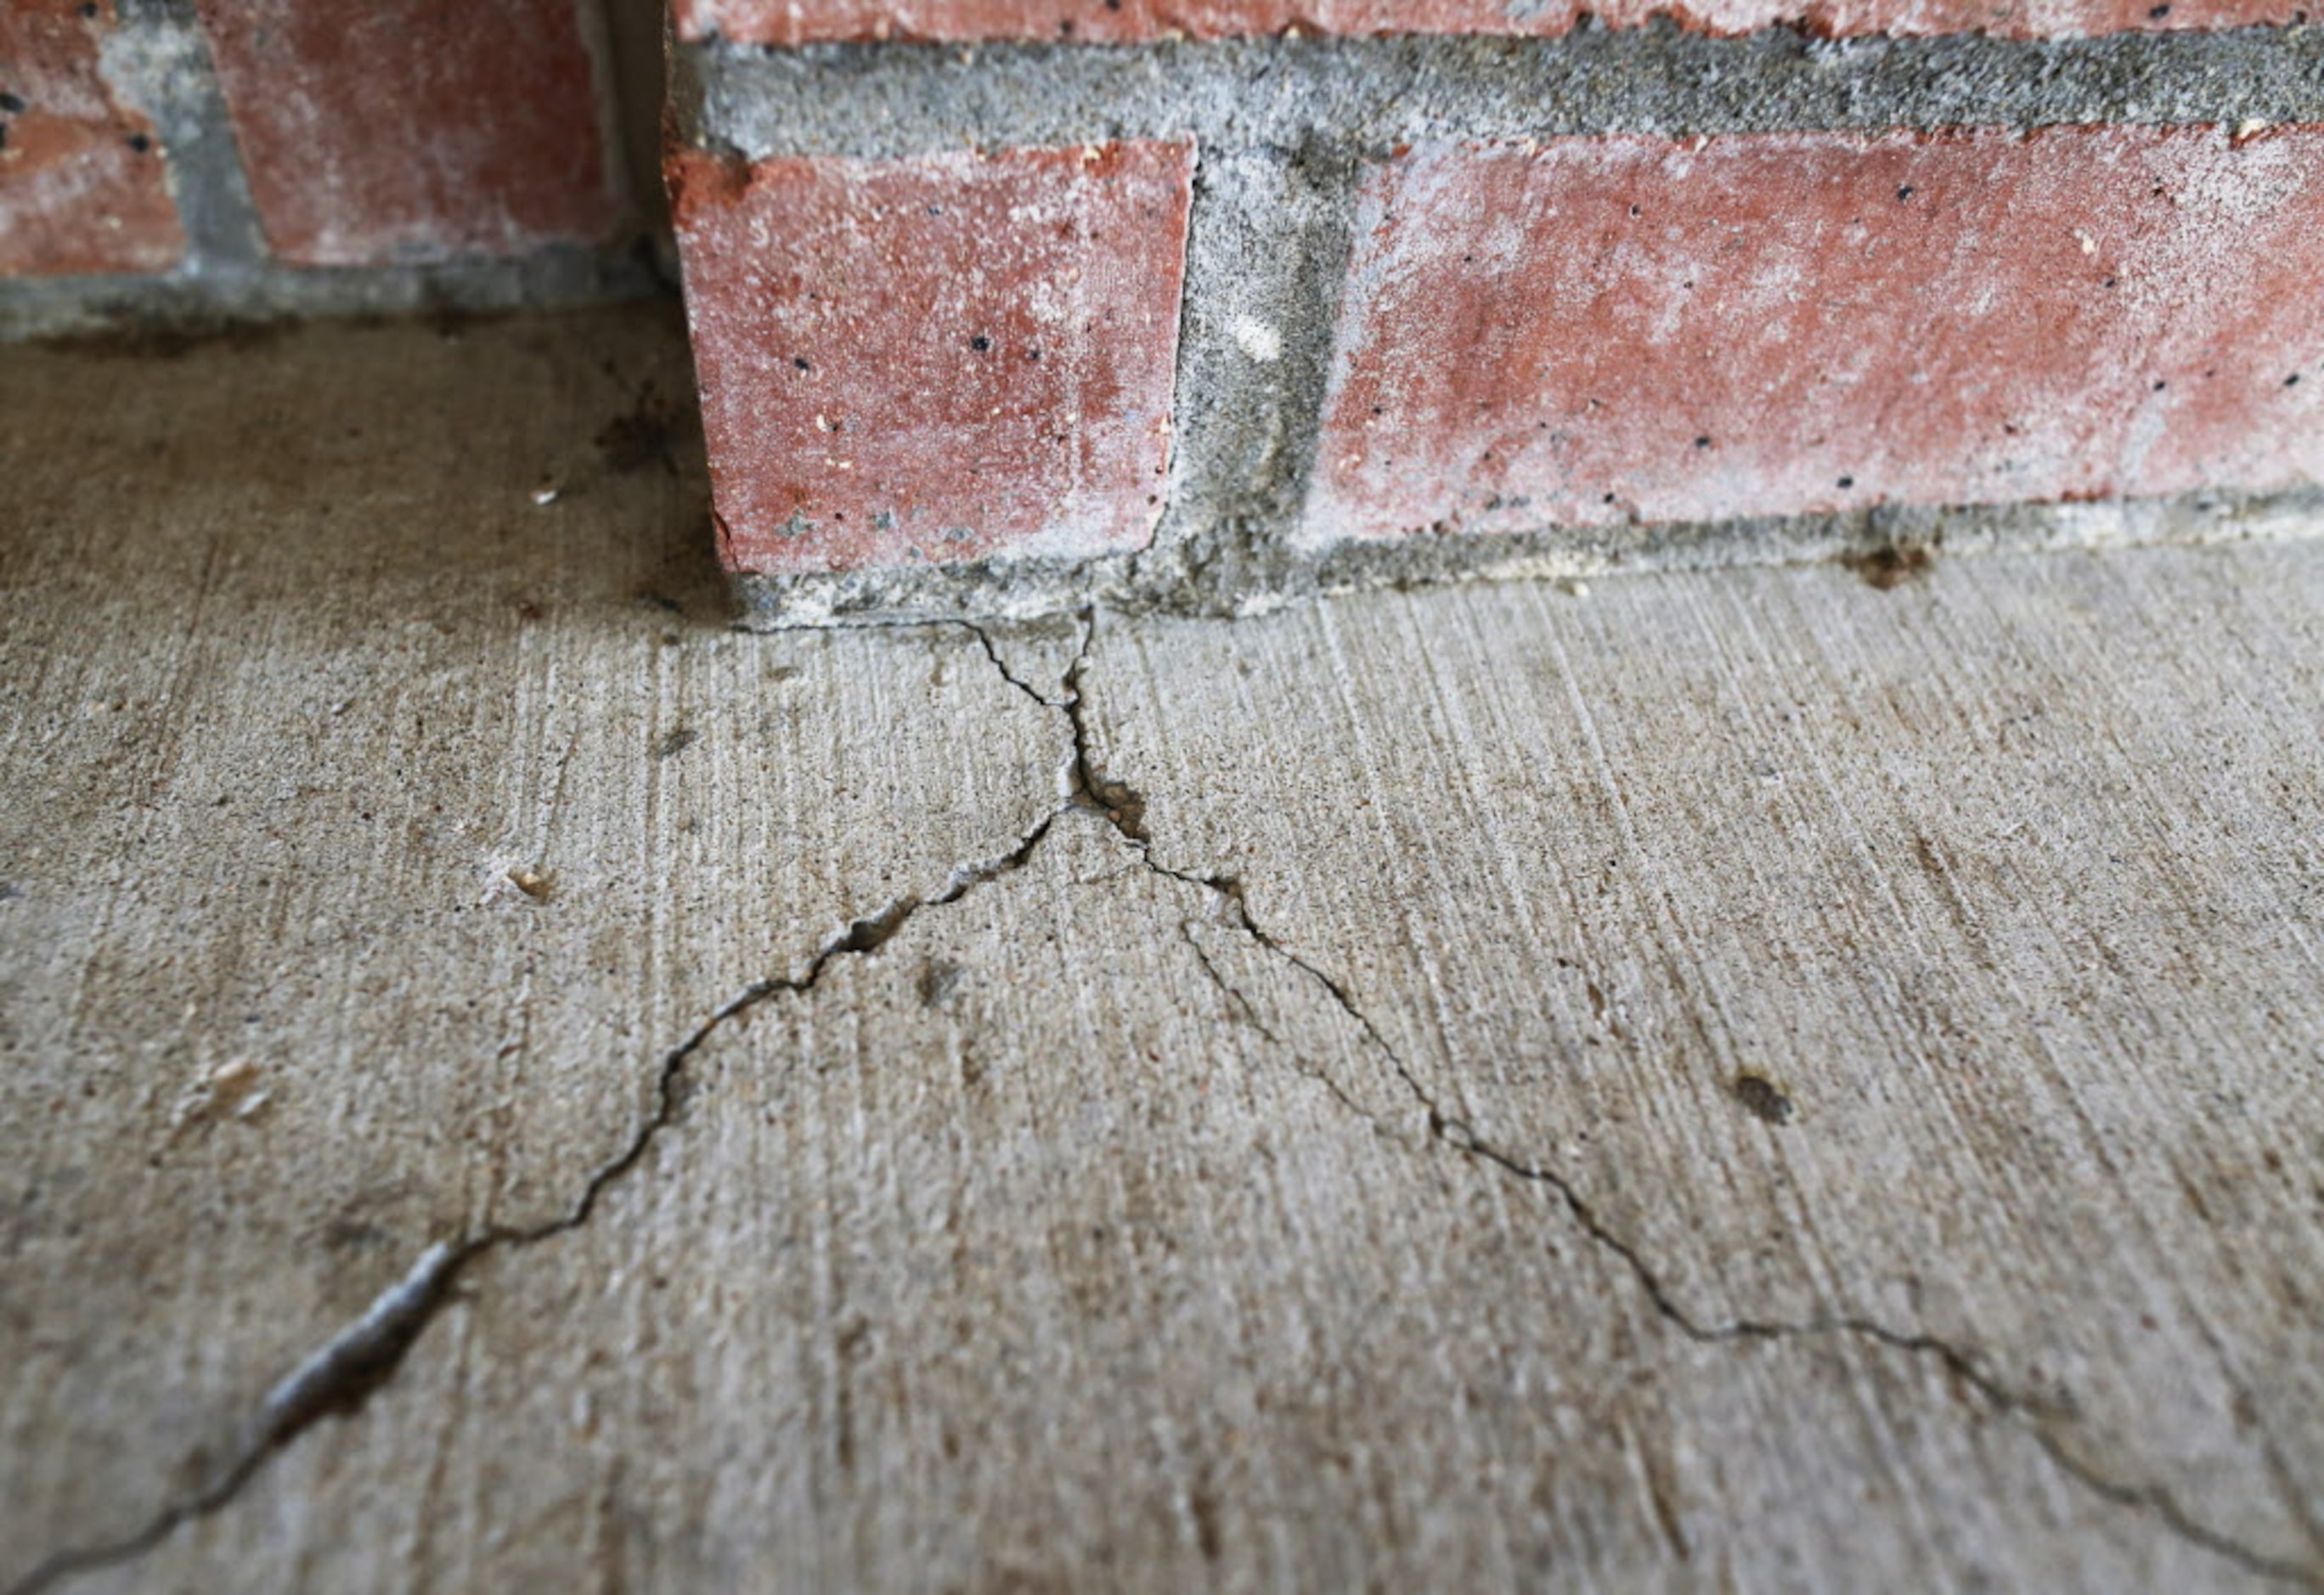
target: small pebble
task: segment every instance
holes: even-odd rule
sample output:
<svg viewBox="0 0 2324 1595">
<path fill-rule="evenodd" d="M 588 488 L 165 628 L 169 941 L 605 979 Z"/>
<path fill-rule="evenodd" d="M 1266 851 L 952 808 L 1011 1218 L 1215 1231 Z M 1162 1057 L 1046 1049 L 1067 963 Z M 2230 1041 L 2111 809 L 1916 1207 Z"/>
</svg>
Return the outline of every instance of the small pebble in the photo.
<svg viewBox="0 0 2324 1595">
<path fill-rule="evenodd" d="M 229 1098 L 238 1096 L 257 1083 L 259 1070 L 247 1059 L 237 1058 L 219 1065 L 209 1074 L 207 1088 L 216 1096 Z"/>
</svg>

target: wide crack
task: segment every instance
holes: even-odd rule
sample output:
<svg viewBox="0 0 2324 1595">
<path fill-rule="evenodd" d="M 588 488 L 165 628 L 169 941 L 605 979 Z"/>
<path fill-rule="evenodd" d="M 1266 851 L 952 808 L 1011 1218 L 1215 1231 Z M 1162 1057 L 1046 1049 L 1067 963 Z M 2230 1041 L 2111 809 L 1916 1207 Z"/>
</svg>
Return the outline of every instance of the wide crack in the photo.
<svg viewBox="0 0 2324 1595">
<path fill-rule="evenodd" d="M 1239 877 L 1178 871 L 1155 859 L 1144 795 L 1108 772 L 1093 749 L 1084 683 L 1093 658 L 1097 610 L 1082 611 L 1080 641 L 1055 697 L 1018 676 L 990 631 L 970 622 L 928 622 L 967 629 L 1006 683 L 1065 720 L 1072 740 L 1065 797 L 1001 856 L 957 867 L 934 895 L 900 897 L 825 942 L 799 976 L 758 981 L 722 1005 L 660 1060 L 651 1109 L 627 1143 L 592 1174 L 566 1213 L 533 1227 L 493 1227 L 463 1240 L 429 1247 L 406 1276 L 269 1392 L 229 1461 L 203 1486 L 163 1507 L 134 1532 L 109 1544 L 53 1554 L 12 1588 L 10 1595 L 35 1595 L 72 1576 L 129 1562 L 152 1550 L 175 1529 L 228 1506 L 263 1466 L 324 1416 L 354 1413 L 392 1378 L 468 1268 L 489 1252 L 542 1244 L 586 1225 L 607 1191 L 641 1166 L 658 1138 L 678 1120 L 689 1060 L 728 1020 L 779 995 L 810 993 L 836 960 L 876 952 L 921 910 L 954 903 L 982 885 L 1026 867 L 1058 821 L 1079 810 L 1102 816 L 1152 873 L 1216 895 L 1250 941 L 1317 986 L 1358 1028 L 1425 1114 L 1428 1141 L 1554 1195 L 1589 1240 L 1618 1259 L 1659 1316 L 1687 1338 L 1705 1344 L 1848 1335 L 1895 1351 L 1932 1358 L 1995 1414 L 2021 1421 L 2044 1453 L 2067 1476 L 2110 1504 L 2150 1514 L 2172 1533 L 2255 1574 L 2324 1590 L 2324 1578 L 2306 1567 L 2258 1552 L 2191 1517 L 2165 1486 L 2115 1480 L 2077 1458 L 2049 1425 L 2057 1410 L 1988 1373 L 1969 1352 L 1941 1338 L 1852 1316 L 1789 1322 L 1742 1319 L 1706 1323 L 1683 1308 L 1637 1247 L 1608 1228 L 1570 1178 L 1492 1146 L 1442 1108 L 1341 981 L 1284 945 L 1255 919 Z M 1209 979 L 1278 1048 L 1297 1056 L 1190 935 L 1185 938 Z M 1305 1069 L 1349 1111 L 1372 1118 L 1324 1069 Z"/>
<path fill-rule="evenodd" d="M 272 1388 L 238 1439 L 228 1461 L 198 1489 L 165 1505 L 135 1530 L 112 1542 L 52 1553 L 10 1589 L 9 1595 L 37 1595 L 68 1578 L 136 1560 L 188 1522 L 212 1515 L 231 1502 L 267 1462 L 326 1415 L 352 1414 L 393 1377 L 410 1351 L 453 1296 L 454 1286 L 473 1264 L 492 1251 L 538 1245 L 586 1226 L 607 1191 L 640 1166 L 658 1138 L 679 1117 L 687 1065 L 726 1022 L 779 994 L 803 995 L 814 990 L 835 961 L 875 952 L 921 910 L 954 903 L 977 887 L 1025 867 L 1056 823 L 1076 805 L 1070 799 L 1039 819 L 1006 853 L 954 868 L 937 892 L 896 899 L 876 913 L 855 919 L 818 950 L 802 974 L 754 982 L 712 1013 L 659 1061 L 652 1107 L 625 1144 L 590 1176 L 573 1204 L 560 1216 L 534 1226 L 493 1226 L 456 1242 L 438 1242 L 363 1314 Z M 1030 692 L 1002 667 L 1011 683 Z"/>
</svg>

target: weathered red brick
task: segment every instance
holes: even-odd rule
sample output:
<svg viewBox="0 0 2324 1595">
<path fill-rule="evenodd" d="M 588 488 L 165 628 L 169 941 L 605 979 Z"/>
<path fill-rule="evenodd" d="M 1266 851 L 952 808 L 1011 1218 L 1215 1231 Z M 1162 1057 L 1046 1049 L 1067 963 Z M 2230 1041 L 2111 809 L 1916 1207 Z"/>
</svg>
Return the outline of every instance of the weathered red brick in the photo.
<svg viewBox="0 0 2324 1595">
<path fill-rule="evenodd" d="M 678 32 L 688 40 L 717 35 L 743 42 L 779 45 L 895 38 L 966 41 L 1037 39 L 1130 43 L 1175 36 L 1210 38 L 1301 32 L 1347 35 L 1433 33 L 1553 36 L 1570 32 L 1585 14 L 1608 26 L 1635 27 L 1665 15 L 1687 29 L 1737 35 L 1788 23 L 1831 36 L 1937 34 L 1976 31 L 2017 38 L 2071 37 L 2126 31 L 2210 29 L 2306 20 L 2314 0 L 675 0 Z"/>
<path fill-rule="evenodd" d="M 890 161 L 782 158 L 743 166 L 690 151 L 674 156 L 670 175 L 724 557 L 733 570 L 788 574 L 1020 555 L 1084 557 L 1146 545 L 1161 510 L 1193 161 L 1191 143 L 1130 143 L 1070 149 L 955 152 Z"/>
<path fill-rule="evenodd" d="M 601 100 L 575 0 L 497 0 L 475 5 L 441 0 L 199 0 L 268 245 L 286 261 L 307 265 L 369 264 L 514 253 L 550 241 L 595 241 L 608 235 L 619 214 L 600 123 Z"/>
<path fill-rule="evenodd" d="M 1365 182 L 1304 539 L 1830 511 L 1875 504 L 2073 500 L 2234 485 L 2263 490 L 2324 478 L 2324 127 L 2283 128 L 2236 141 L 2222 129 L 2113 126 L 2036 133 L 1962 132 L 1934 136 L 1784 134 L 1676 143 L 1639 136 L 1421 150 L 1375 169 Z"/>
<path fill-rule="evenodd" d="M 187 243 L 168 178 L 164 154 L 148 118 L 108 81 L 101 51 L 118 24 L 112 0 L 6 0 L 0 4 L 0 276 L 152 272 L 169 268 L 182 256 Z"/>
</svg>

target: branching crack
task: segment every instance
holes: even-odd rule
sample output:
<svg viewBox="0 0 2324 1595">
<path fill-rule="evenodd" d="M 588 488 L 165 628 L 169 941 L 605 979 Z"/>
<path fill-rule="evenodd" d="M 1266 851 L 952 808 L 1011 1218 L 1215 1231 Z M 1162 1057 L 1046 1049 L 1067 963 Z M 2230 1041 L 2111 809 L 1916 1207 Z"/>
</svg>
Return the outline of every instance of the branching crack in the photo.
<svg viewBox="0 0 2324 1595">
<path fill-rule="evenodd" d="M 2123 1483 L 2097 1471 L 2069 1451 L 2049 1425 L 2058 1408 L 2012 1388 L 1950 1341 L 1861 1318 L 1702 1323 L 1683 1308 L 1637 1247 L 1609 1229 L 1566 1176 L 1492 1146 L 1442 1107 L 1342 982 L 1277 939 L 1255 919 L 1238 876 L 1180 871 L 1155 859 L 1144 795 L 1106 770 L 1089 724 L 1084 684 L 1091 661 L 1098 616 L 1094 605 L 1080 613 L 1081 641 L 1055 697 L 1018 677 L 986 629 L 964 623 L 1004 681 L 1043 707 L 1064 715 L 1072 737 L 1066 796 L 1001 856 L 957 867 L 936 894 L 901 897 L 825 942 L 800 975 L 754 982 L 719 1008 L 659 1061 L 652 1108 L 625 1145 L 591 1175 L 565 1214 L 531 1227 L 495 1226 L 460 1241 L 436 1243 L 360 1316 L 276 1385 L 262 1403 L 231 1460 L 198 1489 L 166 1506 L 134 1533 L 112 1543 L 51 1554 L 14 1586 L 9 1595 L 35 1595 L 74 1575 L 131 1561 L 152 1549 L 177 1527 L 225 1507 L 267 1462 L 325 1415 L 353 1413 L 392 1378 L 470 1266 L 490 1251 L 542 1244 L 587 1225 L 606 1193 L 635 1170 L 683 1111 L 686 1074 L 691 1058 L 727 1021 L 777 996 L 810 993 L 836 960 L 876 952 L 922 909 L 949 905 L 982 885 L 1027 866 L 1059 820 L 1077 811 L 1101 815 L 1152 873 L 1216 895 L 1242 935 L 1322 990 L 1388 1064 L 1425 1115 L 1430 1141 L 1554 1194 L 1590 1240 L 1618 1259 L 1658 1314 L 1685 1337 L 1706 1344 L 1842 1334 L 1935 1360 L 1996 1413 L 2024 1420 L 2041 1448 L 2065 1474 L 2109 1503 L 2152 1514 L 2172 1533 L 2255 1573 L 2324 1590 L 2324 1581 L 2306 1567 L 2259 1553 L 2192 1518 L 2163 1485 Z M 1181 933 L 1210 979 L 1268 1041 L 1296 1056 L 1184 925 Z M 1302 1066 L 1346 1108 L 1374 1120 L 1324 1069 Z"/>
<path fill-rule="evenodd" d="M 1192 951 L 1206 975 L 1239 1012 L 1269 1044 L 1288 1054 L 1298 1069 L 1319 1084 L 1346 1109 L 1371 1121 L 1374 1116 L 1324 1068 L 1309 1065 L 1297 1051 L 1268 1026 L 1244 992 L 1220 969 L 1207 949 L 1194 936 L 1192 923 L 1181 923 L 1181 937 Z M 1148 859 L 1148 867 L 1159 869 Z"/>
<path fill-rule="evenodd" d="M 1047 696 L 1016 674 L 1009 664 L 990 631 L 975 622 L 961 622 L 962 625 L 974 637 L 1002 679 L 1044 708 L 1060 711 L 1067 707 L 1068 700 Z M 1086 655 L 1087 633 L 1085 629 L 1081 655 Z"/>
<path fill-rule="evenodd" d="M 1853 1336 L 1907 1354 L 1930 1357 L 1995 1413 L 2022 1421 L 2044 1453 L 2067 1476 L 2111 1504 L 2151 1514 L 2172 1533 L 2257 1575 L 2324 1590 L 2324 1578 L 2301 1563 L 2268 1555 L 2196 1520 L 2161 1483 L 2127 1483 L 2098 1471 L 2066 1447 L 2051 1424 L 2064 1415 L 2055 1404 L 2013 1388 L 1965 1350 L 1934 1334 L 1900 1330 L 1865 1317 L 1841 1316 L 1790 1322 L 1747 1319 L 1705 1323 L 1681 1305 L 1660 1274 L 1635 1245 L 1610 1229 L 1568 1177 L 1547 1166 L 1531 1164 L 1485 1141 L 1471 1126 L 1446 1112 L 1341 981 L 1275 938 L 1252 915 L 1242 881 L 1231 874 L 1200 875 L 1173 868 L 1155 859 L 1143 795 L 1103 770 L 1088 731 L 1083 682 L 1090 663 L 1096 613 L 1084 611 L 1083 645 L 1065 678 L 1065 711 L 1074 734 L 1075 788 L 1084 806 L 1103 813 L 1154 873 L 1213 892 L 1231 908 L 1235 924 L 1258 945 L 1293 968 L 1323 991 L 1382 1056 L 1425 1115 L 1430 1141 L 1554 1194 L 1587 1238 L 1618 1260 L 1658 1314 L 1688 1339 L 1711 1344 L 1830 1335 Z M 1207 954 L 1187 936 L 1205 972 L 1268 1037 L 1282 1045 Z M 1369 1120 L 1373 1117 L 1321 1070 L 1302 1070 L 1323 1080 L 1334 1099 Z"/>
<path fill-rule="evenodd" d="M 622 1148 L 591 1174 L 573 1204 L 561 1215 L 533 1226 L 493 1226 L 461 1240 L 432 1244 L 408 1272 L 358 1317 L 272 1388 L 243 1433 L 229 1461 L 194 1491 L 166 1504 L 136 1530 L 113 1542 L 58 1552 L 42 1561 L 12 1588 L 9 1595 L 35 1595 L 77 1575 L 126 1563 L 150 1552 L 180 1526 L 213 1514 L 232 1501 L 264 1464 L 324 1416 L 353 1414 L 392 1378 L 423 1332 L 450 1301 L 458 1278 L 478 1259 L 495 1249 L 530 1248 L 587 1225 L 605 1194 L 642 1164 L 655 1141 L 681 1115 L 687 1067 L 696 1053 L 728 1021 L 779 994 L 803 995 L 814 990 L 835 961 L 875 951 L 896 936 L 917 912 L 955 902 L 977 887 L 1024 867 L 1066 808 L 1042 816 L 1005 854 L 955 868 L 939 890 L 927 897 L 901 896 L 873 915 L 855 919 L 818 950 L 802 974 L 756 981 L 724 1003 L 661 1058 L 651 1109 Z"/>
</svg>

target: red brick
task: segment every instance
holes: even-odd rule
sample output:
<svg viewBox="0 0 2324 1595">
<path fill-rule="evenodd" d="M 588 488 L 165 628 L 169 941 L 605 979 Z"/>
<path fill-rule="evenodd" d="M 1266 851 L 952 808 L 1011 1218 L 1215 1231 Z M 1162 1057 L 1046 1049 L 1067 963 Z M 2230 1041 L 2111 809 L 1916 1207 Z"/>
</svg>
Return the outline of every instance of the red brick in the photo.
<svg viewBox="0 0 2324 1595">
<path fill-rule="evenodd" d="M 0 0 L 0 93 L 12 97 L 0 102 L 0 276 L 150 272 L 168 269 L 182 256 L 186 242 L 161 148 L 149 120 L 109 85 L 100 59 L 104 41 L 118 26 L 111 1 L 84 9 L 78 0 Z"/>
<path fill-rule="evenodd" d="M 2311 125 L 2234 141 L 2221 129 L 2126 127 L 1918 135 L 1770 134 L 1677 143 L 1639 136 L 1419 151 L 1376 169 L 1365 182 L 1304 539 L 1834 511 L 1873 504 L 2073 500 L 2227 485 L 2273 489 L 2324 475 L 2324 129 Z"/>
<path fill-rule="evenodd" d="M 688 151 L 675 156 L 670 174 L 724 556 L 733 570 L 788 574 L 1004 556 L 1088 557 L 1149 542 L 1163 495 L 1194 151 L 1190 143 L 1132 143 L 1072 149 L 954 152 L 890 161 L 783 158 L 745 166 Z"/>
<path fill-rule="evenodd" d="M 1553 37 L 1571 31 L 1585 14 L 1608 26 L 1634 27 L 1665 15 L 1691 30 L 1738 35 L 1778 23 L 1795 23 L 1831 36 L 1883 33 L 1917 35 L 1979 31 L 2007 37 L 2070 37 L 2126 31 L 2209 29 L 2305 20 L 2314 0 L 2178 0 L 2159 9 L 2151 0 L 1705 0 L 1674 5 L 1666 0 L 675 0 L 679 34 L 693 40 L 717 34 L 738 41 L 779 45 L 892 38 L 967 41 L 1065 38 L 1094 42 L 1132 42 L 1180 35 L 1195 38 L 1271 35 L 1288 32 L 1350 35 L 1442 32 Z"/>
<path fill-rule="evenodd" d="M 618 217 L 591 61 L 575 0 L 198 0 L 268 245 L 284 260 L 305 265 L 372 264 L 514 253 L 550 241 L 603 239 Z"/>
</svg>

